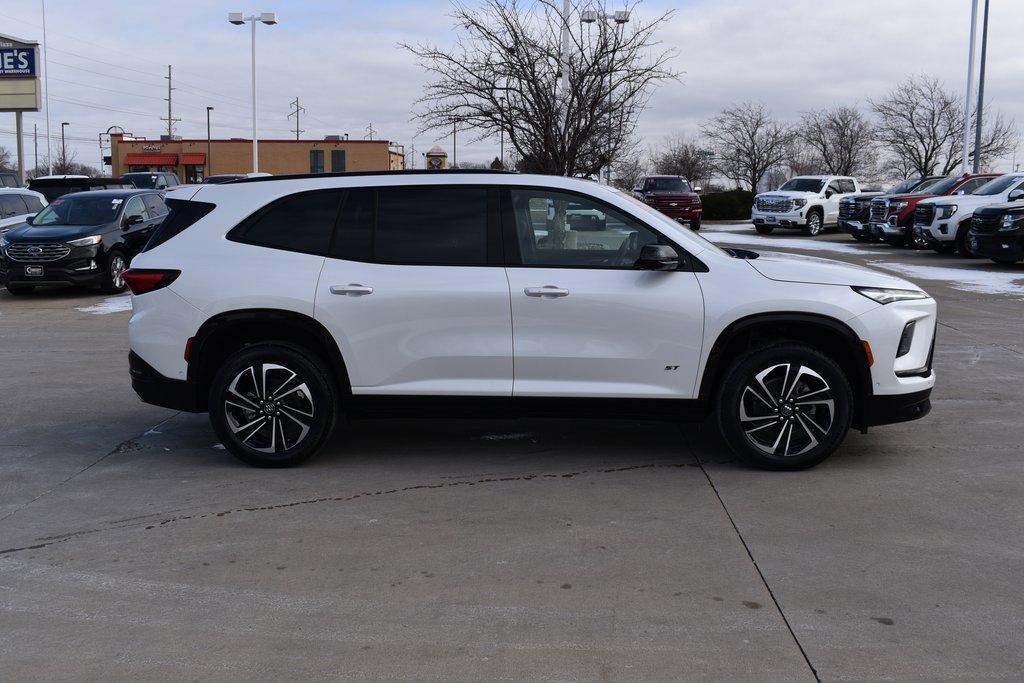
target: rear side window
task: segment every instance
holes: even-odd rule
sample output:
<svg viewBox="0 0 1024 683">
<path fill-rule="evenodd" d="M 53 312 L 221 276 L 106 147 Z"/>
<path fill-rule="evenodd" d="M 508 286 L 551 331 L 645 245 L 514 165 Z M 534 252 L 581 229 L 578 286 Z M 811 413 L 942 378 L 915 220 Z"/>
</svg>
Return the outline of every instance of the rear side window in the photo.
<svg viewBox="0 0 1024 683">
<path fill-rule="evenodd" d="M 378 191 L 378 207 L 377 224 L 373 242 L 373 260 L 393 263 L 447 265 L 483 265 L 487 263 L 487 188 L 468 188 L 404 187 L 400 188 L 383 188 Z"/>
<path fill-rule="evenodd" d="M 150 218 L 159 218 L 167 213 L 167 208 L 164 199 L 159 195 L 153 194 L 143 195 L 143 200 Z"/>
<path fill-rule="evenodd" d="M 0 196 L 0 218 L 6 218 L 26 213 L 24 204 L 18 196 L 13 194 L 4 194 Z"/>
<path fill-rule="evenodd" d="M 35 213 L 43 209 L 43 205 L 40 199 L 33 195 L 20 195 L 28 208 L 29 213 Z"/>
<path fill-rule="evenodd" d="M 215 204 L 193 201 L 171 199 L 166 202 L 169 212 L 166 218 L 153 233 L 143 251 L 148 251 L 176 236 L 195 223 L 215 208 Z"/>
<path fill-rule="evenodd" d="M 839 179 L 839 185 L 842 193 L 852 193 L 856 192 L 856 188 L 854 183 L 852 179 Z"/>
<path fill-rule="evenodd" d="M 238 241 L 271 248 L 321 255 L 327 255 L 338 212 L 342 192 L 337 190 L 300 193 L 287 197 L 270 205 L 232 231 L 230 237 Z"/>
</svg>

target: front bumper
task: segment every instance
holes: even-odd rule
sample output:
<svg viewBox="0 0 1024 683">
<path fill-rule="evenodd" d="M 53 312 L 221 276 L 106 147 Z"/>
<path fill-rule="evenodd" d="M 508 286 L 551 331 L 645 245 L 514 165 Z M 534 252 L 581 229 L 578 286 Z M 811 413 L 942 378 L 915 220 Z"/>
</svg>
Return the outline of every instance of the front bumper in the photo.
<svg viewBox="0 0 1024 683">
<path fill-rule="evenodd" d="M 203 412 L 206 408 L 196 383 L 186 380 L 176 380 L 163 376 L 134 352 L 129 351 L 129 365 L 132 387 L 143 402 L 162 407 L 188 412 Z"/>
<path fill-rule="evenodd" d="M 103 256 L 95 246 L 73 248 L 66 256 L 58 260 L 38 262 L 16 260 L 9 258 L 6 254 L 0 255 L 0 281 L 6 283 L 30 285 L 59 284 L 87 285 L 101 282 L 105 271 Z"/>
<path fill-rule="evenodd" d="M 915 223 L 914 227 L 914 231 L 924 237 L 929 243 L 954 241 L 956 234 L 956 227 L 948 220 L 943 220 L 927 225 L 920 223 Z"/>
<path fill-rule="evenodd" d="M 860 428 L 905 422 L 925 417 L 931 410 L 930 395 L 933 389 L 929 388 L 915 393 L 892 395 L 876 395 L 868 397 L 864 404 Z"/>
<path fill-rule="evenodd" d="M 867 237 L 873 236 L 869 223 L 865 221 L 854 219 L 839 219 L 839 229 L 850 234 Z"/>
<path fill-rule="evenodd" d="M 1003 259 L 1024 260 L 1024 235 L 1021 231 L 998 233 L 985 233 L 981 234 L 971 231 L 968 237 L 968 245 L 973 253 L 979 256 L 995 259 Z"/>
<path fill-rule="evenodd" d="M 700 219 L 702 214 L 702 207 L 684 207 L 680 208 L 650 205 L 661 213 L 672 219 L 680 222 Z"/>
<path fill-rule="evenodd" d="M 751 221 L 756 225 L 769 225 L 779 227 L 803 227 L 806 223 L 806 219 L 804 209 L 782 213 L 773 213 L 763 212 L 753 209 L 751 215 Z"/>
</svg>

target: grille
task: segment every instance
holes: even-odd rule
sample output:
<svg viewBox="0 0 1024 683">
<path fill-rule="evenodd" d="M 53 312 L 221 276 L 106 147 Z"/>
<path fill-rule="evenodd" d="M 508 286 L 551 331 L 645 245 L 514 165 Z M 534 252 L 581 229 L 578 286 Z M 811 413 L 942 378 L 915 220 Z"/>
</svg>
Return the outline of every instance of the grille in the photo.
<svg viewBox="0 0 1024 683">
<path fill-rule="evenodd" d="M 839 207 L 839 219 L 852 219 L 856 214 L 856 205 L 854 201 L 841 201 Z"/>
<path fill-rule="evenodd" d="M 654 197 L 649 200 L 650 205 L 659 208 L 687 208 L 694 204 L 694 200 L 691 198 L 666 198 Z M 675 206 L 670 205 L 675 204 Z"/>
<path fill-rule="evenodd" d="M 935 210 L 933 205 L 924 204 L 926 205 L 918 205 L 915 210 L 915 223 L 926 225 L 930 225 L 934 219 Z"/>
<path fill-rule="evenodd" d="M 979 233 L 993 233 L 998 231 L 1000 226 L 1002 216 L 998 214 L 993 215 L 975 215 L 972 220 L 972 230 Z"/>
<path fill-rule="evenodd" d="M 870 207 L 870 220 L 876 222 L 883 222 L 886 220 L 888 211 L 888 202 L 883 199 L 872 200 Z"/>
<path fill-rule="evenodd" d="M 68 245 L 60 243 L 15 243 L 7 247 L 6 254 L 11 260 L 22 262 L 36 263 L 56 261 L 63 258 L 69 254 L 71 250 Z"/>
<path fill-rule="evenodd" d="M 791 200 L 786 198 L 768 197 L 757 199 L 757 206 L 758 210 L 763 212 L 786 213 L 792 210 Z"/>
</svg>

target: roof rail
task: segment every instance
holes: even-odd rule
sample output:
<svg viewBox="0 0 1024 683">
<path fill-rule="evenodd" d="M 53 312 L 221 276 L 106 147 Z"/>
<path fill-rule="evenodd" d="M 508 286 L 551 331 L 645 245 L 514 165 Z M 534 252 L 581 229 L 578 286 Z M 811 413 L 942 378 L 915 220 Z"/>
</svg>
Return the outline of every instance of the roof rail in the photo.
<svg viewBox="0 0 1024 683">
<path fill-rule="evenodd" d="M 416 175 L 449 175 L 472 174 L 504 175 L 517 174 L 513 171 L 485 169 L 443 169 L 439 170 L 421 169 L 408 169 L 406 170 L 365 171 L 338 172 L 311 174 L 299 174 L 277 175 L 244 178 L 233 180 L 222 184 L 232 184 L 266 182 L 281 180 L 360 177 Z"/>
</svg>

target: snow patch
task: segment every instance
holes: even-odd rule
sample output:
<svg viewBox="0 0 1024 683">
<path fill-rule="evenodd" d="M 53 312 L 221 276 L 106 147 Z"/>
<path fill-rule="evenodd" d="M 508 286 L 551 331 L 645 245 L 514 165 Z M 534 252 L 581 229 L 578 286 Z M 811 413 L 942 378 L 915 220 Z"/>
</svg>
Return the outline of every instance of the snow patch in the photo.
<svg viewBox="0 0 1024 683">
<path fill-rule="evenodd" d="M 941 281 L 956 289 L 964 291 L 987 294 L 1000 294 L 1024 298 L 1024 271 L 1016 272 L 995 271 L 982 268 L 965 269 L 937 266 L 925 266 L 901 263 L 881 262 L 870 262 L 871 266 L 893 271 L 912 278 Z"/>
<path fill-rule="evenodd" d="M 702 232 L 703 236 L 717 244 L 753 246 L 769 249 L 795 249 L 850 254 L 893 255 L 893 251 L 878 250 L 867 245 L 837 243 L 809 238 L 804 239 L 769 237 L 752 234 L 740 234 L 729 232 Z"/>
<path fill-rule="evenodd" d="M 132 311 L 131 295 L 119 295 L 121 296 L 110 297 L 94 305 L 82 307 L 76 307 L 76 310 L 85 313 L 102 315 L 107 314 Z"/>
</svg>

